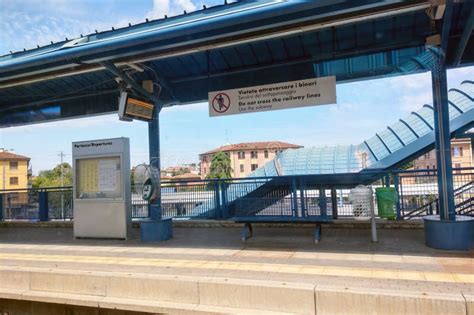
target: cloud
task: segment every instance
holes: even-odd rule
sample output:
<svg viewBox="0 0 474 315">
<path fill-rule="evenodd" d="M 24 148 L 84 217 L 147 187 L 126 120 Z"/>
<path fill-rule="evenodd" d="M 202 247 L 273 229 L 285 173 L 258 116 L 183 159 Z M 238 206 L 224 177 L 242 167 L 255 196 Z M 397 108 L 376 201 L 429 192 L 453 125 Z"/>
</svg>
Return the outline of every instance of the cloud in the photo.
<svg viewBox="0 0 474 315">
<path fill-rule="evenodd" d="M 147 16 L 152 19 L 157 19 L 161 18 L 165 15 L 172 16 L 182 14 L 185 9 L 187 12 L 196 11 L 196 5 L 190 0 L 153 0 L 153 6 L 152 11 L 148 12 Z"/>
<path fill-rule="evenodd" d="M 198 103 L 182 105 L 175 105 L 170 107 L 166 107 L 162 109 L 162 114 L 168 114 L 180 112 L 199 112 L 206 111 L 207 113 L 208 107 L 208 103 L 206 102 L 202 102 Z"/>
</svg>

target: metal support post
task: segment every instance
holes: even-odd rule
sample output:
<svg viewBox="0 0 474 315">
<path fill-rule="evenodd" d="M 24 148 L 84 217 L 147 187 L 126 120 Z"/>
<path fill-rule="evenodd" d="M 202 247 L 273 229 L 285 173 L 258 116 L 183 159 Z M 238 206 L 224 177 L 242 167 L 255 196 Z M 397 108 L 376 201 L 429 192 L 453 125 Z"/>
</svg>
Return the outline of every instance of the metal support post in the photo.
<svg viewBox="0 0 474 315">
<path fill-rule="evenodd" d="M 39 221 L 42 222 L 47 222 L 49 218 L 49 207 L 48 196 L 48 192 L 44 191 L 40 191 L 38 194 L 39 200 Z"/>
<path fill-rule="evenodd" d="M 398 173 L 393 175 L 394 187 L 395 188 L 397 195 L 396 210 L 397 220 L 402 220 L 401 207 L 400 195 L 399 188 L 399 177 Z"/>
<path fill-rule="evenodd" d="M 374 206 L 373 205 L 370 207 L 371 223 L 371 239 L 373 243 L 379 242 L 378 241 L 376 225 L 375 214 L 374 210 Z"/>
<path fill-rule="evenodd" d="M 152 121 L 148 124 L 149 138 L 149 161 L 155 186 L 156 191 L 154 200 L 150 205 L 150 211 L 149 211 L 151 220 L 161 220 L 162 216 L 161 199 L 161 179 L 160 172 L 161 168 L 160 157 L 160 143 L 159 120 L 159 110 L 155 109 Z"/>
<path fill-rule="evenodd" d="M 296 177 L 292 177 L 291 180 L 290 184 L 291 194 L 292 208 L 293 216 L 296 217 L 298 216 L 298 209 L 297 190 L 297 186 Z"/>
<path fill-rule="evenodd" d="M 324 217 L 327 216 L 327 204 L 325 190 L 324 188 L 320 189 L 319 190 L 319 199 L 320 215 Z"/>
<path fill-rule="evenodd" d="M 390 176 L 388 173 L 384 178 L 384 186 L 386 187 L 390 187 Z"/>
<path fill-rule="evenodd" d="M 3 196 L 5 195 L 1 194 L 0 195 L 0 222 L 3 221 L 3 217 L 4 207 Z"/>
<path fill-rule="evenodd" d="M 455 220 L 454 196 L 453 185 L 452 169 L 450 135 L 448 94 L 447 85 L 445 57 L 441 55 L 437 60 L 436 67 L 431 71 L 432 77 L 433 100 L 434 116 L 434 125 L 436 145 L 436 152 L 438 176 L 438 189 L 440 214 L 441 220 Z"/>
<path fill-rule="evenodd" d="M 160 141 L 159 118 L 160 108 L 159 104 L 155 104 L 155 108 L 152 121 L 149 122 L 149 156 L 152 180 L 154 181 L 156 191 L 155 192 L 155 198 L 149 207 L 150 218 L 141 222 L 141 228 L 140 232 L 142 241 L 164 241 L 173 237 L 172 218 L 162 219 L 161 195 L 160 162 Z"/>
<path fill-rule="evenodd" d="M 222 209 L 221 204 L 221 185 L 219 181 L 215 181 L 213 187 L 214 185 L 215 204 L 216 205 L 215 210 L 214 218 L 217 219 L 222 219 L 223 217 Z"/>
<path fill-rule="evenodd" d="M 221 183 L 221 187 L 220 191 L 221 193 L 221 197 L 222 207 L 221 205 L 222 211 L 222 217 L 223 219 L 227 219 L 229 217 L 228 208 L 228 202 L 227 193 L 229 185 L 229 184 L 224 181 L 224 182 Z"/>
<path fill-rule="evenodd" d="M 337 194 L 337 190 L 334 188 L 332 188 L 331 191 L 331 195 L 332 211 L 333 219 L 338 219 L 338 205 Z"/>
<path fill-rule="evenodd" d="M 300 195 L 301 215 L 301 216 L 306 217 L 307 215 L 307 208 L 305 202 L 305 183 L 303 178 L 300 178 L 300 183 L 299 187 Z"/>
</svg>

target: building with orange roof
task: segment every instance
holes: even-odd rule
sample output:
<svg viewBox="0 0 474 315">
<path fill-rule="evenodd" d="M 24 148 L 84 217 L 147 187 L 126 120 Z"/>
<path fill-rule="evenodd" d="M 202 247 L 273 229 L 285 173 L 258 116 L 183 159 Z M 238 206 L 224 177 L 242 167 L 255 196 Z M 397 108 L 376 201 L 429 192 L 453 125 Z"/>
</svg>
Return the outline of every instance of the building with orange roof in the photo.
<svg viewBox="0 0 474 315">
<path fill-rule="evenodd" d="M 274 158 L 276 154 L 278 154 L 288 149 L 296 149 L 301 148 L 304 146 L 278 141 L 270 141 L 266 142 L 250 142 L 227 145 L 199 154 L 201 164 L 200 168 L 201 174 L 201 178 L 205 178 L 209 174 L 212 157 L 216 152 L 224 152 L 229 155 L 231 161 L 232 177 L 245 177 L 256 169 Z"/>
<path fill-rule="evenodd" d="M 31 174 L 29 167 L 30 158 L 25 156 L 20 155 L 10 152 L 4 150 L 0 150 L 0 190 L 11 189 L 23 189 L 29 187 L 29 178 Z"/>
</svg>

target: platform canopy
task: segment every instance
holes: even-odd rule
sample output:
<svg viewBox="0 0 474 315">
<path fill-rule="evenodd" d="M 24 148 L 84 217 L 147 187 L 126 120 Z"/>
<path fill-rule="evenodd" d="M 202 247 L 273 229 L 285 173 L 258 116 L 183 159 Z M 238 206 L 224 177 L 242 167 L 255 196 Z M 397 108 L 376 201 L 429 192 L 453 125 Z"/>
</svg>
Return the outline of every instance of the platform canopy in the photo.
<svg viewBox="0 0 474 315">
<path fill-rule="evenodd" d="M 293 1 L 261 0 L 257 1 L 244 1 L 208 8 L 174 17 L 168 17 L 122 28 L 86 35 L 30 50 L 16 52 L 0 57 L 0 127 L 44 121 L 110 113 L 117 111 L 119 86 L 116 76 L 104 67 L 104 62 L 114 65 L 140 85 L 143 80 L 151 80 L 161 85 L 160 102 L 165 106 L 205 101 L 209 91 L 334 75 L 339 82 L 429 70 L 416 57 L 427 49 L 426 43 L 436 44 L 444 22 L 449 19 L 449 37 L 447 43 L 447 64 L 449 68 L 472 65 L 474 61 L 474 37 L 472 33 L 474 2 L 457 0 L 452 3 L 452 10 L 448 10 L 444 0 L 339 0 Z M 398 68 L 409 59 L 419 62 L 420 67 L 408 71 Z"/>
</svg>

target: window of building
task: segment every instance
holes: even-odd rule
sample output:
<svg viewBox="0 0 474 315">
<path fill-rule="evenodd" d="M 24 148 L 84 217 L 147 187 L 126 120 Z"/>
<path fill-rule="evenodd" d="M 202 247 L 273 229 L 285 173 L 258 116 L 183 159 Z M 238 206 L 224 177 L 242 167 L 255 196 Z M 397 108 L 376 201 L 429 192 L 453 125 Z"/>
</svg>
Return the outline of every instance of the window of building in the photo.
<svg viewBox="0 0 474 315">
<path fill-rule="evenodd" d="M 205 166 L 203 169 L 203 173 L 206 174 L 207 172 L 207 170 Z"/>
<path fill-rule="evenodd" d="M 257 169 L 258 168 L 258 164 L 251 164 L 251 171 L 253 171 Z"/>
<path fill-rule="evenodd" d="M 16 161 L 10 161 L 10 165 L 8 166 L 10 166 L 10 170 L 18 170 L 18 162 Z"/>
<path fill-rule="evenodd" d="M 461 157 L 463 156 L 463 152 L 462 147 L 453 147 L 452 152 L 453 150 L 452 154 L 453 152 L 453 157 Z"/>
<path fill-rule="evenodd" d="M 10 180 L 10 185 L 18 185 L 18 177 L 10 177 L 9 182 Z"/>
<path fill-rule="evenodd" d="M 425 154 L 424 155 L 424 159 L 430 159 L 430 153 L 429 152 Z"/>
<path fill-rule="evenodd" d="M 19 199 L 19 193 L 15 192 L 16 193 L 10 193 L 8 194 L 9 200 L 15 202 L 13 201 L 18 201 Z"/>
<path fill-rule="evenodd" d="M 457 169 L 461 168 L 461 164 L 459 163 L 455 163 L 454 168 Z M 460 174 L 461 172 L 461 170 L 456 170 L 456 172 L 455 170 L 456 174 Z"/>
<path fill-rule="evenodd" d="M 207 162 L 207 156 L 202 156 L 202 162 Z"/>
<path fill-rule="evenodd" d="M 258 152 L 256 151 L 251 151 L 251 158 L 254 159 L 258 158 Z"/>
<path fill-rule="evenodd" d="M 243 173 L 244 171 L 244 164 L 240 164 L 240 172 Z"/>
<path fill-rule="evenodd" d="M 267 158 L 269 157 L 269 154 L 267 150 L 265 150 L 264 153 L 264 157 Z"/>
<path fill-rule="evenodd" d="M 238 154 L 238 159 L 245 159 L 245 152 L 243 151 L 239 151 Z"/>
</svg>

